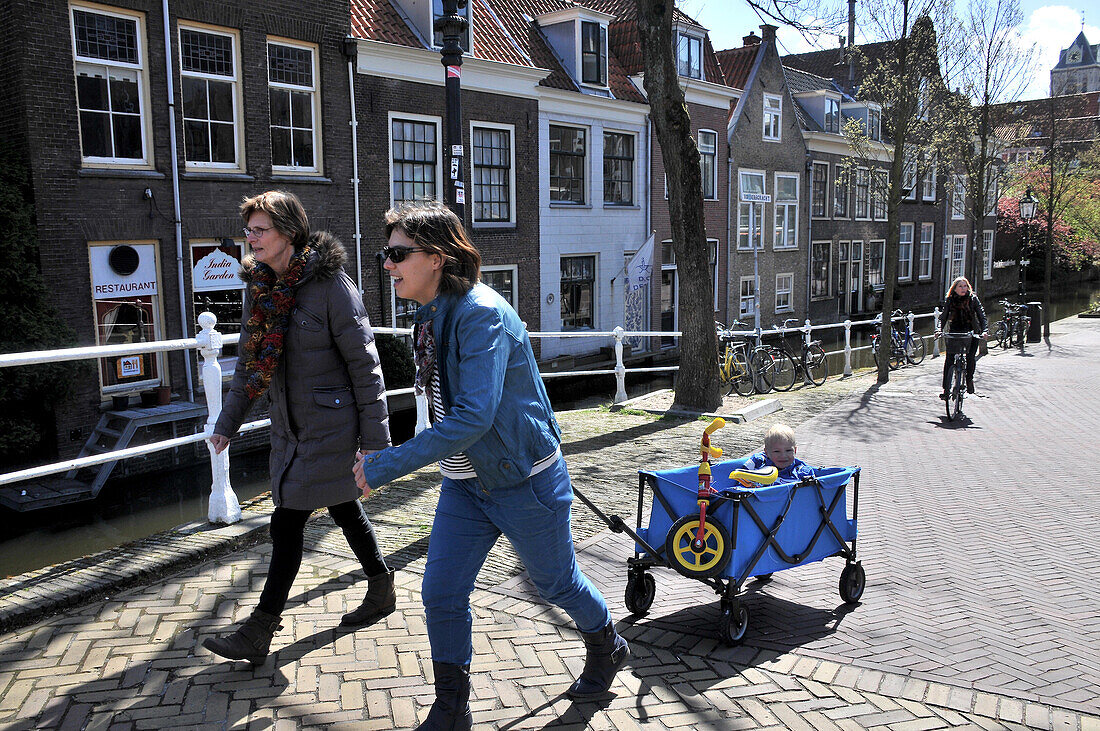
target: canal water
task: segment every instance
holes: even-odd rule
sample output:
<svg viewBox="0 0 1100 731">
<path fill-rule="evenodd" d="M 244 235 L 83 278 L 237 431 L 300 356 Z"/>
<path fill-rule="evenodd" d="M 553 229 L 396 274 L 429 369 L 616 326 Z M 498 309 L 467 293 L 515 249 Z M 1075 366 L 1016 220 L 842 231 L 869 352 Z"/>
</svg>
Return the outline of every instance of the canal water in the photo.
<svg viewBox="0 0 1100 731">
<path fill-rule="evenodd" d="M 206 516 L 211 478 L 207 464 L 152 475 L 109 481 L 95 501 L 20 514 L 0 506 L 0 576 L 10 576 L 41 568 L 136 540 Z M 599 376 L 591 378 L 550 379 L 549 390 L 556 410 L 585 408 L 609 402 L 615 390 L 614 376 Z M 231 455 L 231 484 L 241 502 L 269 489 L 266 451 Z M 1060 292 L 1053 306 L 1053 321 L 1084 310 L 1100 289 L 1094 282 Z M 630 397 L 672 385 L 670 376 L 628 375 L 627 390 Z M 396 443 L 412 436 L 413 420 L 410 412 L 391 416 L 391 429 Z M 843 330 L 821 332 L 826 351 L 843 349 Z M 853 329 L 853 348 L 869 343 L 870 328 Z M 853 368 L 874 364 L 868 349 L 854 354 Z M 843 371 L 843 354 L 830 357 L 830 378 Z M 999 319 L 1001 312 L 995 301 L 983 303 L 991 320 Z M 917 321 L 922 335 L 933 332 L 931 317 Z M 1036 301 L 1042 298 L 1033 292 L 1023 297 L 1009 297 L 1014 302 Z"/>
</svg>

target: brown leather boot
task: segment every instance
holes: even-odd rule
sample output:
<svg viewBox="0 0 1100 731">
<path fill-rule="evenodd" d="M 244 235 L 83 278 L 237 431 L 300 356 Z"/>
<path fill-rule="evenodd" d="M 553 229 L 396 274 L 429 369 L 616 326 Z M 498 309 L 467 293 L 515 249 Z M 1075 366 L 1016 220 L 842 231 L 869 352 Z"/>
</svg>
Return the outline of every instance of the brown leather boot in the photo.
<svg viewBox="0 0 1100 731">
<path fill-rule="evenodd" d="M 353 611 L 343 615 L 341 622 L 341 626 L 361 626 L 393 612 L 396 607 L 396 596 L 394 582 L 394 570 L 368 578 L 368 588 L 365 596 L 360 606 Z"/>
<path fill-rule="evenodd" d="M 246 660 L 255 665 L 261 665 L 266 661 L 274 633 L 283 627 L 279 624 L 280 617 L 255 609 L 236 631 L 226 636 L 206 638 L 202 643 L 205 648 L 222 657 L 233 660 Z"/>
</svg>

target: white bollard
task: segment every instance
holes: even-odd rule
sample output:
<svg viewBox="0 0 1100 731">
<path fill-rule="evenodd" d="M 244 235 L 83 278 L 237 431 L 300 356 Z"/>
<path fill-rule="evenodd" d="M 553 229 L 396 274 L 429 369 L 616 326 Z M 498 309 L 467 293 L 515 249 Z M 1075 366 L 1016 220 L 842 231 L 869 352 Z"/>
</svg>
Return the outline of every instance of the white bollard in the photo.
<svg viewBox="0 0 1100 731">
<path fill-rule="evenodd" d="M 853 371 L 852 372 L 851 356 L 852 352 L 851 345 L 851 320 L 847 318 L 844 322 L 845 334 L 845 347 L 844 351 L 845 357 L 845 362 L 843 376 L 851 376 Z"/>
<path fill-rule="evenodd" d="M 214 329 L 217 321 L 214 313 L 204 312 L 197 317 L 201 332 L 196 335 L 203 360 L 202 376 L 208 411 L 205 433 L 208 439 L 211 435 L 222 407 L 222 371 L 218 359 L 222 346 L 222 335 Z M 219 454 L 215 453 L 213 445 L 207 441 L 211 459 L 212 482 L 208 513 L 209 522 L 228 524 L 240 521 L 242 513 L 238 499 L 231 487 L 229 475 L 229 447 Z"/>
<path fill-rule="evenodd" d="M 939 347 L 940 343 L 940 338 L 934 338 L 932 356 L 934 359 L 940 355 L 940 351 Z M 938 307 L 936 307 L 933 312 L 934 324 L 934 329 L 939 331 L 940 311 Z"/>
<path fill-rule="evenodd" d="M 623 361 L 623 335 L 624 331 L 621 326 L 617 326 L 614 330 L 616 363 L 615 367 L 616 387 L 616 392 L 613 403 L 618 404 L 627 400 L 627 395 L 625 387 L 625 380 L 626 370 Z"/>
</svg>

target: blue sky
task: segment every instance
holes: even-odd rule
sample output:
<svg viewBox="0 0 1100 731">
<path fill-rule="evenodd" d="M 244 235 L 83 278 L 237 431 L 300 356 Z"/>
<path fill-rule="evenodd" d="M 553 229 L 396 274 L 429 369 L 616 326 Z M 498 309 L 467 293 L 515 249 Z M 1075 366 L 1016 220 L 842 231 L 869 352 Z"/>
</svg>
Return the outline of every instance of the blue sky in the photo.
<svg viewBox="0 0 1100 731">
<path fill-rule="evenodd" d="M 1100 43 L 1100 10 L 1094 8 L 1090 14 L 1086 9 L 1087 4 L 1095 7 L 1094 1 L 1077 0 L 1055 4 L 1044 3 L 1039 0 L 1021 0 L 1021 9 L 1025 17 L 1022 33 L 1026 45 L 1034 44 L 1037 49 L 1037 66 L 1032 82 L 1021 97 L 1026 99 L 1043 97 L 1049 93 L 1049 70 L 1057 62 L 1059 50 L 1068 46 L 1082 29 L 1081 22 L 1084 15 L 1086 36 L 1092 44 Z M 759 33 L 760 21 L 742 0 L 679 0 L 678 7 L 709 29 L 712 42 L 717 50 L 742 46 L 742 38 L 752 29 Z M 780 54 L 817 50 L 837 43 L 836 35 L 824 37 L 818 47 L 811 46 L 799 33 L 787 28 L 779 28 Z"/>
</svg>

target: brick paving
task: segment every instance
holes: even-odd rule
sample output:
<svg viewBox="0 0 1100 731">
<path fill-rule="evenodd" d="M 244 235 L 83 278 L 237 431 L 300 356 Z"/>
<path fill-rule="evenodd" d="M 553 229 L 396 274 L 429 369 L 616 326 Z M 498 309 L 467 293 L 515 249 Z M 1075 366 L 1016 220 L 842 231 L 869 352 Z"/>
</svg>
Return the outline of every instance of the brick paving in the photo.
<svg viewBox="0 0 1100 731">
<path fill-rule="evenodd" d="M 1030 728 L 1100 730 L 1100 614 L 1095 607 L 1100 548 L 1093 526 L 1100 509 L 1087 464 L 1098 450 L 1100 323 L 1067 319 L 1056 324 L 1051 346 L 1031 345 L 1025 355 L 998 353 L 979 362 L 978 395 L 965 403 L 971 421 L 947 425 L 937 393 L 941 360 L 902 370 L 879 389 L 868 374 L 782 395 L 784 411 L 718 432 L 714 441 L 733 456 L 758 448 L 764 428 L 780 419 L 797 427 L 800 455 L 812 463 L 861 465 L 859 552 L 869 578 L 862 604 L 850 609 L 837 596 L 840 558 L 776 573 L 769 583 L 749 582 L 743 597 L 752 614 L 744 646 L 727 649 L 717 639 L 718 602 L 710 588 L 666 570 L 655 570 L 658 594 L 648 616 L 633 619 L 622 605 L 630 540 L 612 533 L 581 504 L 573 512 L 581 565 L 604 592 L 635 656 L 603 702 L 573 704 L 562 694 L 583 663 L 583 647 L 566 616 L 532 599 L 530 585 L 505 541 L 482 572 L 475 597 L 474 711 L 476 728 L 677 729 Z M 208 545 L 218 531 L 176 531 L 159 543 L 163 552 L 187 553 L 185 534 L 199 535 L 206 558 L 155 581 L 111 588 L 109 574 L 130 575 L 157 558 L 155 538 L 105 555 L 97 562 L 56 567 L 0 583 L 0 606 L 15 627 L 33 619 L 36 603 L 95 572 L 96 590 L 61 613 L 0 635 L 0 728 L 364 728 L 413 728 L 431 703 L 430 664 L 419 587 L 438 478 L 427 469 L 376 492 L 366 504 L 398 576 L 398 612 L 356 633 L 337 628 L 340 613 L 358 604 L 360 570 L 327 515 L 310 522 L 308 551 L 271 658 L 263 668 L 217 661 L 200 641 L 248 614 L 262 587 L 269 547 L 241 528 L 220 552 Z M 638 467 L 658 469 L 692 462 L 702 427 L 700 420 L 598 410 L 562 414 L 566 452 L 577 486 L 605 510 L 634 516 Z M 259 500 L 250 511 L 262 515 L 271 505 Z"/>
</svg>

